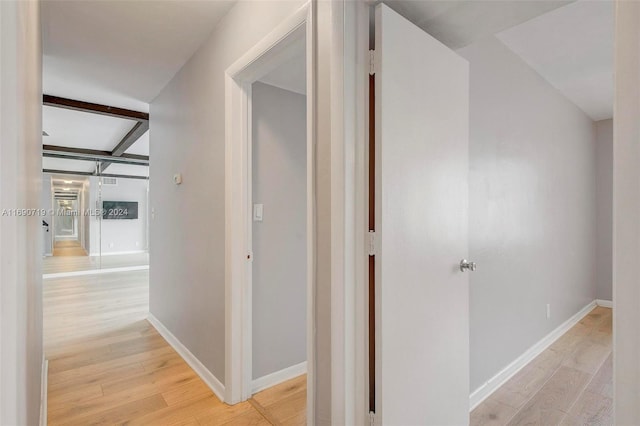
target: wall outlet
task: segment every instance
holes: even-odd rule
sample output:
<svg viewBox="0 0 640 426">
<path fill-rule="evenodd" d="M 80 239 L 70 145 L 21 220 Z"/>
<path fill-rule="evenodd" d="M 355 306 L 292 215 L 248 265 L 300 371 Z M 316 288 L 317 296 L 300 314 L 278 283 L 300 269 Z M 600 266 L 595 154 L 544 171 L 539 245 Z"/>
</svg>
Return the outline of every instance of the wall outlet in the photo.
<svg viewBox="0 0 640 426">
<path fill-rule="evenodd" d="M 551 318 L 551 306 L 552 305 L 548 304 L 546 306 L 546 318 L 549 319 Z"/>
<path fill-rule="evenodd" d="M 109 248 L 113 248 L 114 247 L 114 243 L 112 242 L 109 243 Z"/>
<path fill-rule="evenodd" d="M 136 248 L 137 247 L 139 246 L 139 242 L 137 240 L 135 243 Z"/>
</svg>

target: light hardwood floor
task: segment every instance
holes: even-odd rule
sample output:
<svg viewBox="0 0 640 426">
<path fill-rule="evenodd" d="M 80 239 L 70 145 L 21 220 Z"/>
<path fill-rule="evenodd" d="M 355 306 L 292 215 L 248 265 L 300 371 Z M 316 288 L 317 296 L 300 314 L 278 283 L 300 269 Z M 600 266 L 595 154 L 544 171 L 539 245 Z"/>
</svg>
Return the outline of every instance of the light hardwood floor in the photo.
<svg viewBox="0 0 640 426">
<path fill-rule="evenodd" d="M 54 243 L 53 253 L 52 253 L 54 257 L 65 256 L 87 256 L 86 251 L 82 247 L 79 241 L 75 240 L 70 240 L 66 241 L 58 241 Z"/>
<path fill-rule="evenodd" d="M 148 253 L 129 253 L 131 254 L 95 256 L 49 256 L 44 258 L 43 265 L 43 273 L 46 274 L 72 272 L 102 269 L 149 265 L 149 257 Z"/>
<path fill-rule="evenodd" d="M 148 308 L 148 271 L 133 271 L 44 280 L 44 302 L 45 353 L 49 363 L 48 388 L 48 421 L 50 425 L 73 425 L 106 424 L 151 425 L 305 425 L 306 377 L 302 376 L 257 394 L 249 401 L 232 406 L 222 403 L 146 320 Z"/>
<path fill-rule="evenodd" d="M 612 425 L 612 414 L 613 391 L 612 378 L 612 310 L 604 307 L 596 307 L 582 320 L 487 399 L 471 413 L 471 425 Z"/>
</svg>

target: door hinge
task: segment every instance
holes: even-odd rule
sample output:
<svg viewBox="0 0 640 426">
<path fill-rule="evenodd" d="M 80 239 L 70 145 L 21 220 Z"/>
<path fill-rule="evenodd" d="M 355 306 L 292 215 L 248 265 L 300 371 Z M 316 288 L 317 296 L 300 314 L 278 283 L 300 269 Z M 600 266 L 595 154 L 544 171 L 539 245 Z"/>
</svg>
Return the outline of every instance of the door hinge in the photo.
<svg viewBox="0 0 640 426">
<path fill-rule="evenodd" d="M 369 75 L 374 75 L 376 70 L 376 63 L 375 50 L 369 50 Z"/>
<path fill-rule="evenodd" d="M 377 246 L 377 236 L 375 231 L 371 230 L 369 230 L 368 235 L 368 255 L 370 256 L 374 256 L 378 253 Z"/>
<path fill-rule="evenodd" d="M 370 426 L 375 426 L 375 412 L 371 411 L 369 413 L 369 420 Z"/>
</svg>

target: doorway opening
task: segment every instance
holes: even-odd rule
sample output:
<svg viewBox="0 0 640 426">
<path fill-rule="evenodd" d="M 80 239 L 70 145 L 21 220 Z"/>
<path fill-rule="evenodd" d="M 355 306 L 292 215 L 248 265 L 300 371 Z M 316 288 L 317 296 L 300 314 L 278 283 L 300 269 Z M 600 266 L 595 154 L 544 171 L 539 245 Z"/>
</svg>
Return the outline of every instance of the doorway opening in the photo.
<svg viewBox="0 0 640 426">
<path fill-rule="evenodd" d="M 250 274 L 251 288 L 252 383 L 251 391 L 255 404 L 265 404 L 264 410 L 269 412 L 269 388 L 287 382 L 288 394 L 279 404 L 287 403 L 297 408 L 290 414 L 304 418 L 307 359 L 306 352 L 306 285 L 307 271 L 306 198 L 307 186 L 305 53 L 303 40 L 300 41 L 298 54 L 253 84 L 251 90 L 252 137 L 250 150 L 251 162 L 251 186 L 249 207 L 252 220 L 249 245 L 252 263 Z M 276 411 L 272 414 L 280 422 L 288 421 L 290 413 L 283 414 Z"/>
<path fill-rule="evenodd" d="M 226 283 L 227 304 L 225 401 L 231 404 L 250 399 L 278 422 L 313 416 L 313 317 L 314 195 L 313 108 L 311 7 L 305 5 L 249 51 L 227 70 L 226 93 L 227 100 L 226 187 L 227 225 L 226 240 L 228 273 Z M 269 412 L 268 391 L 276 392 L 282 388 L 289 389 L 291 402 L 299 408 L 285 419 L 277 412 Z"/>
</svg>

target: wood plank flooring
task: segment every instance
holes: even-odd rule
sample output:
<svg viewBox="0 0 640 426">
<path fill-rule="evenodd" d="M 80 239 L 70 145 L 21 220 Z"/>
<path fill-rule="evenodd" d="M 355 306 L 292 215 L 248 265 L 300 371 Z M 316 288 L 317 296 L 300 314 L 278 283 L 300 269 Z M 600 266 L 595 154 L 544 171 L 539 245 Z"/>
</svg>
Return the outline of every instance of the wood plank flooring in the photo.
<svg viewBox="0 0 640 426">
<path fill-rule="evenodd" d="M 53 253 L 52 253 L 54 257 L 65 256 L 87 256 L 85 249 L 83 249 L 79 241 L 75 240 L 69 240 L 65 241 L 58 241 L 54 243 Z"/>
<path fill-rule="evenodd" d="M 475 426 L 489 425 L 613 425 L 612 342 L 612 310 L 604 307 L 596 307 L 590 313 L 480 405 L 471 414 L 470 423 Z"/>
<path fill-rule="evenodd" d="M 43 274 L 71 272 L 114 268 L 149 265 L 149 257 L 148 253 L 130 253 L 132 254 L 112 255 L 106 255 L 101 257 L 95 256 L 49 256 L 44 258 L 43 265 Z"/>
<path fill-rule="evenodd" d="M 230 406 L 221 402 L 195 373 L 146 320 L 148 309 L 148 270 L 50 279 L 44 280 L 44 305 L 45 353 L 49 363 L 48 388 L 48 424 L 53 425 L 208 425 L 305 425 L 306 376 L 301 376 L 255 395 L 250 401 Z"/>
</svg>

